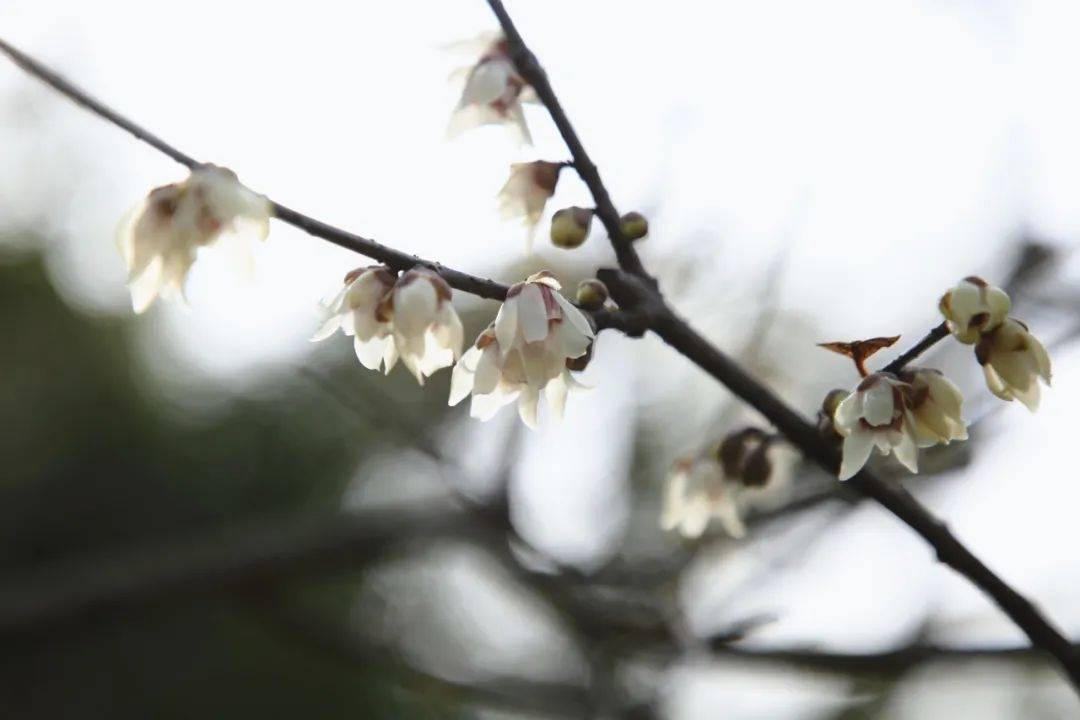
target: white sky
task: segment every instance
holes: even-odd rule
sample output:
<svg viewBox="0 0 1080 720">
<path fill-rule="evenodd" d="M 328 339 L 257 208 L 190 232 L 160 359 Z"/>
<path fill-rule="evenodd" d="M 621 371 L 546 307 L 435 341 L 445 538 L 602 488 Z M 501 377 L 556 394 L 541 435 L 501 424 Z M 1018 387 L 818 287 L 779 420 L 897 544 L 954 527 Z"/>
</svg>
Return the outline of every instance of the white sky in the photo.
<svg viewBox="0 0 1080 720">
<path fill-rule="evenodd" d="M 819 336 L 775 339 L 772 352 L 797 352 L 822 373 L 810 390 L 787 392 L 809 412 L 816 392 L 849 379 L 837 363 L 804 353 L 810 342 L 903 332 L 911 340 L 935 322 L 937 296 L 964 274 L 998 275 L 1010 260 L 998 251 L 1023 227 L 1067 244 L 1080 234 L 1080 98 L 1075 91 L 1080 5 L 1074 2 L 797 0 L 717 3 L 547 0 L 510 3 L 518 24 L 538 54 L 621 208 L 650 212 L 653 232 L 643 246 L 647 262 L 659 268 L 682 307 L 713 310 L 702 322 L 724 347 L 737 347 L 747 328 L 746 300 L 781 247 L 789 252 L 779 304 L 787 314 L 814 317 Z M 486 275 L 522 257 L 524 235 L 496 218 L 493 199 L 512 161 L 566 156 L 542 109 L 528 110 L 536 148 L 517 149 L 497 127 L 443 142 L 454 91 L 445 80 L 457 63 L 441 46 L 494 27 L 482 1 L 261 3 L 190 0 L 182 5 L 117 0 L 2 0 L 0 33 L 187 152 L 234 168 L 247 185 L 297 209 L 401 248 Z M 151 187 L 182 177 L 181 167 L 0 65 L 0 225 L 39 217 L 65 238 L 49 252 L 50 270 L 65 296 L 88 312 L 129 313 L 112 237 L 116 218 Z M 761 635 L 769 643 L 809 642 L 839 649 L 874 649 L 899 641 L 929 611 L 946 637 L 964 642 L 1014 640 L 1015 634 L 974 590 L 932 562 L 926 547 L 880 510 L 866 507 L 819 534 L 797 567 L 776 573 L 736 609 L 779 606 L 784 616 Z M 516 486 L 522 532 L 540 548 L 585 565 L 603 557 L 622 530 L 627 510 L 619 501 L 628 438 L 611 429 L 643 405 L 686 419 L 707 417 L 722 394 L 685 363 L 658 348 L 605 337 L 587 379 L 600 389 L 571 399 L 567 423 L 530 436 Z M 996 434 L 968 473 L 925 491 L 925 498 L 989 562 L 1080 635 L 1080 567 L 1070 553 L 1080 539 L 1069 445 L 1077 422 L 1075 357 L 1056 357 L 1056 383 L 1038 416 L 1010 407 L 990 421 Z M 241 285 L 210 256 L 197 265 L 189 285 L 190 308 L 161 306 L 144 319 L 148 366 L 160 373 L 243 383 L 263 364 L 304 360 L 318 302 L 361 259 L 276 223 L 250 285 Z M 540 244 L 536 265 L 585 266 L 611 261 L 599 235 L 574 257 Z M 702 440 L 684 421 L 659 432 L 657 444 L 673 456 Z M 706 279 L 706 295 L 680 287 L 679 259 L 690 257 Z M 554 205 L 588 204 L 583 188 L 567 174 Z M 959 382 L 972 395 L 982 392 L 974 364 Z M 24 121 L 27 108 L 46 114 L 46 133 Z"/>
</svg>

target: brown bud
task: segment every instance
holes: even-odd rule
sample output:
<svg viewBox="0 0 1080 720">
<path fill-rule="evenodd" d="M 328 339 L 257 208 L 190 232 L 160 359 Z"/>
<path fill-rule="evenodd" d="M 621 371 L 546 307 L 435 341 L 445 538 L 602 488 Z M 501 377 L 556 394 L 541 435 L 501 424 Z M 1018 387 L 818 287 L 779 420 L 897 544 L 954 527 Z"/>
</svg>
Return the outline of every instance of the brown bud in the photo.
<svg viewBox="0 0 1080 720">
<path fill-rule="evenodd" d="M 565 249 L 574 249 L 583 244 L 588 237 L 594 210 L 577 207 L 571 207 L 559 210 L 552 217 L 550 232 L 551 242 L 557 247 Z"/>
<path fill-rule="evenodd" d="M 762 430 L 751 427 L 730 434 L 722 441 L 717 449 L 717 458 L 727 476 L 731 478 L 740 477 L 743 472 L 746 459 L 753 446 L 759 444 L 763 435 Z"/>
<path fill-rule="evenodd" d="M 602 282 L 594 278 L 582 281 L 578 286 L 576 296 L 577 303 L 584 309 L 589 310 L 596 310 L 602 308 L 609 296 L 607 286 Z"/>
<path fill-rule="evenodd" d="M 634 241 L 645 237 L 648 233 L 648 222 L 643 214 L 636 212 L 630 212 L 623 215 L 620 220 L 620 226 L 622 234 L 630 241 Z"/>
<path fill-rule="evenodd" d="M 750 487 L 760 487 L 767 484 L 772 474 L 772 464 L 767 455 L 768 443 L 762 442 L 758 448 L 749 455 L 745 462 L 742 477 L 743 484 Z"/>
</svg>

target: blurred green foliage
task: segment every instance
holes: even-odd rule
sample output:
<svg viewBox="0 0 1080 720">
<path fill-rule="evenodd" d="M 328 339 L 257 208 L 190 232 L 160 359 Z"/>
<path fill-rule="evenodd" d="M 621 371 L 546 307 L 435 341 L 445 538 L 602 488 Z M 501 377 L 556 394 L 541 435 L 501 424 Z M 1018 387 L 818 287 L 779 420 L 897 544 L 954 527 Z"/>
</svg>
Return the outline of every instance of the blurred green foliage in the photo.
<svg viewBox="0 0 1080 720">
<path fill-rule="evenodd" d="M 339 509 L 341 492 L 366 455 L 394 440 L 392 424 L 368 428 L 328 395 L 327 384 L 362 398 L 372 378 L 350 358 L 346 342 L 337 345 L 338 365 L 318 371 L 328 378 L 322 388 L 300 373 L 278 373 L 263 380 L 254 392 L 225 397 L 206 413 L 165 407 L 133 360 L 134 334 L 141 319 L 89 318 L 68 307 L 55 293 L 38 258 L 24 257 L 0 265 L 0 417 L 4 422 L 0 438 L 0 567 L 11 577 L 58 560 L 199 534 L 227 524 Z M 224 598 L 195 601 L 178 608 L 159 608 L 3 649 L 0 717 L 128 718 L 413 717 L 445 716 L 445 711 L 397 692 L 380 666 L 333 659 L 276 631 L 241 601 Z M 442 394 L 424 393 L 426 406 L 423 414 L 437 421 L 443 411 Z M 350 593 L 356 577 L 323 593 L 332 601 Z M 403 392 L 403 378 L 396 377 L 388 390 Z M 396 412 L 382 396 L 379 412 Z"/>
</svg>

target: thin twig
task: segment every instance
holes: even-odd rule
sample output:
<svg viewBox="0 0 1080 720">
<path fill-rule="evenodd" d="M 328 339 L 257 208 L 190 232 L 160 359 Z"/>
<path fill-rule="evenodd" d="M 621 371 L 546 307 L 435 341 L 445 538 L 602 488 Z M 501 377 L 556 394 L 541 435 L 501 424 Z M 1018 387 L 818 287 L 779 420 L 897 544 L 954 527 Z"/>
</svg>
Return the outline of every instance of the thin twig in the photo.
<svg viewBox="0 0 1080 720">
<path fill-rule="evenodd" d="M 637 331 L 649 329 L 768 418 L 796 447 L 830 473 L 836 473 L 840 459 L 836 446 L 818 434 L 816 427 L 780 399 L 771 390 L 744 371 L 742 367 L 696 332 L 689 324 L 670 309 L 632 247 L 619 230 L 618 216 L 607 190 L 560 105 L 541 66 L 516 29 L 501 0 L 488 0 L 507 38 L 515 65 L 544 103 L 573 155 L 576 168 L 590 190 L 623 270 L 602 270 L 596 275 L 608 285 L 614 299 L 638 319 Z M 1080 692 L 1080 657 L 1070 642 L 1029 601 L 989 569 L 906 490 L 863 471 L 850 481 L 852 485 L 880 503 L 924 538 L 935 549 L 938 559 L 961 573 L 988 594 L 1029 637 L 1032 643 L 1057 658 L 1077 688 Z M 905 362 L 932 345 L 938 338 L 921 343 Z"/>
<path fill-rule="evenodd" d="M 508 289 L 506 285 L 444 266 L 439 263 L 397 250 L 372 240 L 330 225 L 271 200 L 275 216 L 280 220 L 305 232 L 385 264 L 395 270 L 404 271 L 419 265 L 428 267 L 437 272 L 454 288 L 483 298 L 499 300 L 504 299 Z M 16 65 L 99 117 L 126 131 L 189 169 L 201 166 L 200 162 L 104 104 L 38 61 L 0 39 L 0 50 L 11 58 Z"/>
<path fill-rule="evenodd" d="M 730 644 L 722 637 L 720 642 L 711 644 L 710 648 L 714 657 L 748 662 L 777 663 L 795 665 L 807 669 L 841 672 L 848 674 L 897 676 L 922 663 L 937 661 L 969 662 L 974 660 L 1033 659 L 1044 657 L 1040 649 L 1033 647 L 976 647 L 968 648 L 915 644 L 893 650 L 874 653 L 847 653 L 808 649 L 756 649 Z"/>
<path fill-rule="evenodd" d="M 520 72 L 527 77 L 545 104 L 574 155 L 575 167 L 591 191 L 624 273 L 608 272 L 613 298 L 632 312 L 616 314 L 611 325 L 635 336 L 651 328 L 666 342 L 765 415 L 800 451 L 832 473 L 840 463 L 836 448 L 817 435 L 815 427 L 696 332 L 667 306 L 631 245 L 621 233 L 618 215 L 595 167 L 574 132 L 534 55 L 528 50 L 499 0 L 489 0 L 511 43 Z M 992 572 L 906 491 L 862 471 L 850 482 L 892 512 L 922 536 L 934 548 L 939 559 L 962 574 L 987 593 L 1028 636 L 1033 644 L 1052 654 L 1062 665 L 1076 687 L 1080 688 L 1080 662 L 1073 647 L 1030 602 Z M 322 223 L 282 206 L 275 206 L 282 220 L 320 237 L 403 270 L 421 263 L 439 271 L 453 287 L 485 298 L 502 299 L 508 289 L 499 283 L 449 269 Z M 20 67 L 103 118 L 123 128 L 189 168 L 199 163 L 112 111 L 37 62 L 0 40 L 0 49 L 11 57 Z M 30 606 L 16 604 L 15 616 L 42 617 Z M 96 596 L 80 599 L 93 611 Z M 215 568 L 216 572 L 228 575 L 229 568 Z M 164 581 L 166 592 L 173 587 Z"/>
<path fill-rule="evenodd" d="M 588 188 L 594 200 L 596 213 L 607 231 L 620 267 L 626 271 L 642 277 L 648 277 L 633 244 L 622 232 L 620 216 L 601 178 L 597 167 L 585 149 L 553 90 L 542 67 L 521 37 L 501 0 L 488 0 L 489 5 L 499 21 L 508 43 L 510 55 L 518 71 L 536 93 L 548 111 L 559 132 L 571 153 L 574 168 Z"/>
<path fill-rule="evenodd" d="M 272 594 L 270 599 L 252 604 L 258 615 L 271 629 L 282 637 L 318 652 L 369 669 L 373 666 L 388 669 L 404 687 L 416 693 L 434 697 L 453 705 L 476 705 L 521 714 L 541 714 L 560 717 L 586 717 L 591 701 L 585 688 L 569 683 L 545 682 L 513 678 L 500 678 L 471 681 L 451 680 L 420 669 L 407 661 L 392 647 L 360 638 L 354 629 L 342 623 L 321 618 L 313 611 L 299 608 L 294 601 L 277 598 Z"/>
<path fill-rule="evenodd" d="M 935 327 L 915 345 L 890 362 L 882 368 L 882 372 L 897 373 L 927 350 L 949 335 L 947 323 L 943 322 Z"/>
</svg>

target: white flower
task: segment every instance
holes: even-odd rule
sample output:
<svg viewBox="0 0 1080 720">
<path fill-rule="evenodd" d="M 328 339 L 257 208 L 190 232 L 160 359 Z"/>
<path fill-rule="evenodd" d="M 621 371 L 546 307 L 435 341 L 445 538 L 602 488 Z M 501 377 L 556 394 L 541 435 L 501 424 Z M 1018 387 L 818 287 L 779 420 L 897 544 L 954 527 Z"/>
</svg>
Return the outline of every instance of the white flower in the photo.
<svg viewBox="0 0 1080 720">
<path fill-rule="evenodd" d="M 1008 318 L 994 330 L 983 335 L 976 347 L 976 356 L 983 369 L 988 387 L 996 395 L 1005 400 L 1019 399 L 1032 413 L 1037 410 L 1040 400 L 1039 377 L 1049 386 L 1051 379 L 1051 366 L 1048 354 L 1041 342 L 1030 333 L 1026 325 L 1013 318 Z"/>
<path fill-rule="evenodd" d="M 962 413 L 963 398 L 959 389 L 939 371 L 932 369 L 916 368 L 903 371 L 899 378 L 910 385 L 912 389 L 908 398 L 912 424 L 920 447 L 927 447 L 939 444 L 948 444 L 953 440 L 966 440 L 968 435 Z"/>
<path fill-rule="evenodd" d="M 160 295 L 176 294 L 183 297 L 185 279 L 196 258 L 198 248 L 212 245 L 225 235 L 234 235 L 244 242 L 250 235 L 262 240 L 267 237 L 272 209 L 269 200 L 243 186 L 231 170 L 213 165 L 202 165 L 193 169 L 186 181 L 156 188 L 123 219 L 118 229 L 117 243 L 128 269 L 128 283 L 135 312 L 141 313 Z"/>
<path fill-rule="evenodd" d="M 451 118 L 447 133 L 448 137 L 452 138 L 469 129 L 490 124 L 504 124 L 515 132 L 520 143 L 531 144 L 532 140 L 525 119 L 521 101 L 527 97 L 525 80 L 519 75 L 509 54 L 506 39 L 499 35 L 493 37 L 484 35 L 486 42 L 478 59 L 468 70 L 461 98 Z"/>
<path fill-rule="evenodd" d="M 899 461 L 913 473 L 917 472 L 917 445 L 913 421 L 908 403 L 911 387 L 888 374 L 876 372 L 864 378 L 855 391 L 842 401 L 837 408 L 834 418 L 835 430 L 844 437 L 842 461 L 838 479 L 846 480 L 855 475 L 867 462 L 872 448 L 876 445 L 882 456 L 892 452 Z"/>
<path fill-rule="evenodd" d="M 558 417 L 562 416 L 568 391 L 580 387 L 568 370 L 568 361 L 585 355 L 594 337 L 594 333 L 586 317 L 559 292 L 560 285 L 548 273 L 538 273 L 511 288 L 494 322 L 478 338 L 473 347 L 466 351 L 454 369 L 449 400 L 449 405 L 455 405 L 472 393 L 471 415 L 483 420 L 489 419 L 500 408 L 516 399 L 522 420 L 530 427 L 536 427 L 539 397 L 541 390 Z"/>
<path fill-rule="evenodd" d="M 946 319 L 950 331 L 961 343 L 972 344 L 979 340 L 980 335 L 993 330 L 1003 322 L 1011 309 L 1011 300 L 1003 290 L 977 277 L 967 277 L 940 299 L 939 308 Z"/>
<path fill-rule="evenodd" d="M 720 465 L 714 458 L 706 457 L 697 459 L 683 459 L 677 463 L 668 477 L 660 523 L 662 530 L 678 530 L 684 537 L 695 538 L 703 534 L 711 519 L 716 518 L 731 537 L 740 538 L 745 535 L 746 530 L 740 514 L 737 496 L 742 486 L 738 483 L 727 480 Z"/>
<path fill-rule="evenodd" d="M 544 211 L 547 202 L 554 193 L 563 164 L 545 161 L 512 164 L 510 177 L 500 191 L 498 197 L 500 213 L 504 219 L 522 218 L 528 230 L 527 241 L 530 250 L 537 226 Z"/>
<path fill-rule="evenodd" d="M 354 336 L 354 348 L 360 362 L 369 369 L 378 370 L 382 364 L 388 374 L 399 358 L 423 386 L 425 378 L 441 368 L 450 366 L 460 356 L 463 343 L 463 327 L 451 301 L 451 289 L 439 275 L 424 268 L 414 268 L 397 279 L 391 269 L 377 266 L 346 275 L 345 286 L 326 308 L 329 316 L 313 337 L 313 341 L 325 339 L 339 329 L 347 336 Z"/>
</svg>

